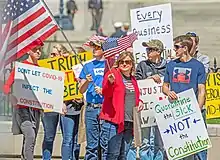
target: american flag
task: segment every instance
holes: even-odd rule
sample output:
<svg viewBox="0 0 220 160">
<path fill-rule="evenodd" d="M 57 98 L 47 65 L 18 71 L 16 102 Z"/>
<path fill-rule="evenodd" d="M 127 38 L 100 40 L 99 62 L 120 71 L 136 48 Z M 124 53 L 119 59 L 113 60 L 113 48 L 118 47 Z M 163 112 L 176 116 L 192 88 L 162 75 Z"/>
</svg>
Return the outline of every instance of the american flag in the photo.
<svg viewBox="0 0 220 160">
<path fill-rule="evenodd" d="M 96 41 L 100 40 L 104 41 L 108 38 L 106 37 L 94 35 L 92 35 L 87 42 L 86 42 L 82 45 L 90 47 L 90 42 L 92 41 Z"/>
<path fill-rule="evenodd" d="M 132 46 L 133 42 L 138 39 L 137 38 L 137 37 L 136 33 L 133 33 L 131 34 L 121 38 L 111 38 L 104 43 L 103 42 L 102 49 L 103 49 L 105 58 L 109 58 L 123 51 Z"/>
<path fill-rule="evenodd" d="M 58 28 L 58 27 L 44 5 L 40 0 L 8 0 L 4 8 L 3 9 L 3 13 L 1 18 L 0 33 L 0 54 L 2 61 L 0 66 L 6 65 L 10 63 L 14 60 L 23 56 L 26 52 L 35 47 L 41 42 L 43 41 L 55 32 Z"/>
<path fill-rule="evenodd" d="M 133 85 L 132 82 L 128 82 L 127 80 L 122 81 L 124 82 L 125 88 L 131 92 L 134 92 L 135 90 Z"/>
</svg>

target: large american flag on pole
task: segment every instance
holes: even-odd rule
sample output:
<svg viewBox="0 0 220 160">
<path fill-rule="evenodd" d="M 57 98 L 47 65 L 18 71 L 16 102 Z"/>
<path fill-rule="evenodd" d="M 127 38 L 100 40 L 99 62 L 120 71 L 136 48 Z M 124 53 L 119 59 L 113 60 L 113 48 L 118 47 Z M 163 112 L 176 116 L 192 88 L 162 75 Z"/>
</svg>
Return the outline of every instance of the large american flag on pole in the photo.
<svg viewBox="0 0 220 160">
<path fill-rule="evenodd" d="M 105 43 L 103 43 L 102 48 L 103 49 L 105 58 L 109 58 L 123 51 L 132 46 L 133 43 L 136 39 L 137 41 L 137 34 L 135 33 L 133 33 L 131 34 L 121 38 L 111 38 L 107 39 Z"/>
<path fill-rule="evenodd" d="M 55 32 L 59 28 L 49 13 L 41 0 L 8 0 L 3 10 L 1 19 L 0 32 L 0 57 L 1 67 L 10 63 L 14 60 L 23 56 L 26 52 L 35 47 L 39 45 L 38 43 L 43 41 Z"/>
</svg>

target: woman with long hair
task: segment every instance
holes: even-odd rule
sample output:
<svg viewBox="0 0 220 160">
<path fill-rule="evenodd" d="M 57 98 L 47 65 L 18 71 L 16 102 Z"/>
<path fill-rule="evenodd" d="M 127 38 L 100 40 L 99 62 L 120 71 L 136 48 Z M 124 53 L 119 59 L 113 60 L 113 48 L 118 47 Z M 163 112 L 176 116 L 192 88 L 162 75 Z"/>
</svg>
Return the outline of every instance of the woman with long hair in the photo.
<svg viewBox="0 0 220 160">
<path fill-rule="evenodd" d="M 143 103 L 139 98 L 140 94 L 137 82 L 134 76 L 135 67 L 135 63 L 133 55 L 131 52 L 125 51 L 127 52 L 122 52 L 119 56 L 112 69 L 107 72 L 104 77 L 103 84 L 103 88 L 102 93 L 104 97 L 104 100 L 101 113 L 100 114 L 100 119 L 104 120 L 104 121 L 101 127 L 105 128 L 109 130 L 108 141 L 107 160 L 114 160 L 118 159 L 121 160 L 125 160 L 130 146 L 133 139 L 133 108 L 138 106 L 138 111 L 143 110 Z"/>
</svg>

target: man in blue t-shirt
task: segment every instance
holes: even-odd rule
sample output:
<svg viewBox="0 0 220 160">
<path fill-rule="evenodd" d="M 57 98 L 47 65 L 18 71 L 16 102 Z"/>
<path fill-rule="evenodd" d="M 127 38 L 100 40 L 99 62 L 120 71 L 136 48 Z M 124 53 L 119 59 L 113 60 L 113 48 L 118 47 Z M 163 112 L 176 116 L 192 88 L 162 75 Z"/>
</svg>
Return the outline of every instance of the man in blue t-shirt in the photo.
<svg viewBox="0 0 220 160">
<path fill-rule="evenodd" d="M 205 108 L 204 110 L 203 107 L 205 103 L 205 92 L 206 75 L 204 66 L 202 63 L 195 59 L 190 56 L 190 52 L 193 45 L 193 41 L 192 40 L 189 36 L 183 35 L 179 36 L 174 39 L 174 49 L 176 53 L 176 57 L 178 57 L 178 59 L 169 62 L 167 66 L 164 79 L 164 83 L 162 89 L 163 89 L 163 93 L 168 96 L 170 100 L 175 100 L 179 97 L 177 97 L 177 93 L 193 88 L 194 91 L 198 101 L 199 106 L 202 112 L 205 112 Z M 206 160 L 205 155 L 203 155 L 207 153 L 206 151 L 201 152 L 183 159 L 186 160 Z"/>
<path fill-rule="evenodd" d="M 86 132 L 86 136 L 87 142 L 85 160 L 96 159 L 98 159 L 98 148 L 101 147 L 102 151 L 102 159 L 105 160 L 107 145 L 106 138 L 102 135 L 106 135 L 107 134 L 103 134 L 104 130 L 103 128 L 100 129 L 98 117 L 99 115 L 103 100 L 102 91 L 102 83 L 104 74 L 105 64 L 103 51 L 101 49 L 102 40 L 97 40 L 96 41 L 92 41 L 91 40 L 90 45 L 93 49 L 93 56 L 96 59 L 84 65 L 79 77 L 80 79 L 80 85 L 79 90 L 82 94 L 86 92 L 86 101 L 87 103 L 85 116 Z"/>
</svg>

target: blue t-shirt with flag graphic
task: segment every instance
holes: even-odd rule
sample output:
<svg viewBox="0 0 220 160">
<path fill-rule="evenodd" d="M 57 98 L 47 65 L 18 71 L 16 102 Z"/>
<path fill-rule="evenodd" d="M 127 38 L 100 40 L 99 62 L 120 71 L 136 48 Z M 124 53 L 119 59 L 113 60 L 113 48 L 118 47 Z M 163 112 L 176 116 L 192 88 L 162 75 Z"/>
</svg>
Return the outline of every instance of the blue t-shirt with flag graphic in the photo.
<svg viewBox="0 0 220 160">
<path fill-rule="evenodd" d="M 206 75 L 204 65 L 196 59 L 193 58 L 187 62 L 182 62 L 178 59 L 173 61 L 170 61 L 167 66 L 165 75 L 164 80 L 165 83 L 169 83 L 170 85 L 170 89 L 175 92 L 178 93 L 193 88 L 193 89 L 197 97 L 198 95 L 198 84 L 205 84 L 206 80 Z"/>
<path fill-rule="evenodd" d="M 104 102 L 103 101 L 103 96 L 100 95 L 95 92 L 95 85 L 102 88 L 102 84 L 103 80 L 105 65 L 105 61 L 102 61 L 94 60 L 90 62 L 86 64 L 85 64 L 79 76 L 80 79 L 86 79 L 86 75 L 89 74 L 91 74 L 93 79 L 94 84 L 91 82 L 88 87 L 86 95 L 86 100 L 88 103 L 92 103 L 96 104 Z"/>
</svg>

